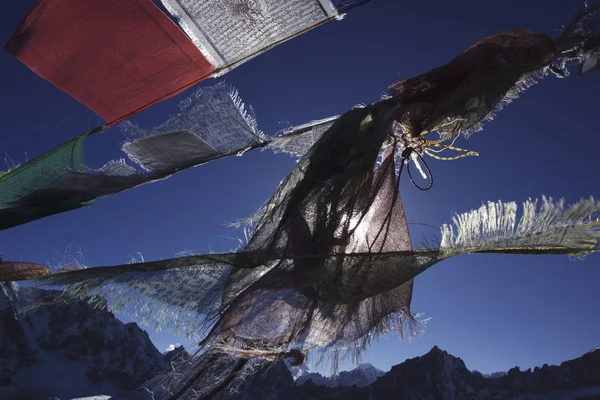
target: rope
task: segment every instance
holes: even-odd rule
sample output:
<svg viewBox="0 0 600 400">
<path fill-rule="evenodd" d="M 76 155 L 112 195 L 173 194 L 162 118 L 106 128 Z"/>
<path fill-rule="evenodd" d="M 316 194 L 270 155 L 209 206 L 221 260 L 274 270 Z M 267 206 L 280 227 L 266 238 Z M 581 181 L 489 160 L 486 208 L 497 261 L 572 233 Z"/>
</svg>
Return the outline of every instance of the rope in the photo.
<svg viewBox="0 0 600 400">
<path fill-rule="evenodd" d="M 413 138 L 403 133 L 400 127 L 395 135 L 394 146 L 397 146 L 400 142 L 404 148 L 401 155 L 402 161 L 399 172 L 398 179 L 399 186 L 399 179 L 405 164 L 407 164 L 407 173 L 413 186 L 422 191 L 427 191 L 431 189 L 433 185 L 433 173 L 422 155 L 425 154 L 435 159 L 445 161 L 451 161 L 470 156 L 479 156 L 477 152 L 455 147 L 454 145 L 460 135 L 460 127 L 463 120 L 458 120 L 449 122 L 455 126 L 441 138 L 437 140 L 425 140 L 421 138 Z M 411 170 L 411 164 L 410 162 L 413 157 L 419 158 L 413 162 L 418 162 L 424 166 L 427 172 L 429 179 L 429 186 L 423 187 L 416 183 Z M 451 150 L 462 153 L 452 157 L 442 157 L 434 153 L 440 153 L 447 150 Z M 444 144 L 449 140 L 451 140 L 450 144 Z"/>
<path fill-rule="evenodd" d="M 434 180 L 433 179 L 433 175 L 430 168 L 421 155 L 421 154 L 412 147 L 406 147 L 403 151 L 401 156 L 403 160 L 402 160 L 398 177 L 398 184 L 405 162 L 407 165 L 407 173 L 411 182 L 413 186 L 422 191 L 428 191 L 432 188 Z M 426 169 L 429 177 L 429 186 L 423 187 L 417 184 L 414 179 L 411 172 L 410 164 L 410 160 L 413 154 L 417 156 Z"/>
</svg>

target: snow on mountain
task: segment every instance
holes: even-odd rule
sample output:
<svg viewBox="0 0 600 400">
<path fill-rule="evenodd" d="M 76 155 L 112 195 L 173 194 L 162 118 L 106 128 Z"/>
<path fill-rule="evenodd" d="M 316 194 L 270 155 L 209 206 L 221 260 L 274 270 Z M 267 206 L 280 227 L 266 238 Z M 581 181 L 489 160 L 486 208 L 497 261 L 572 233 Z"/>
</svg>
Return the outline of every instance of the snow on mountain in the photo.
<svg viewBox="0 0 600 400">
<path fill-rule="evenodd" d="M 26 304 L 54 299 L 55 292 L 35 289 L 19 290 L 17 286 L 0 283 L 0 400 L 70 399 L 101 400 L 129 400 L 148 399 L 149 395 L 138 387 L 172 364 L 191 356 L 181 346 L 163 355 L 152 344 L 147 334 L 134 324 L 125 324 L 117 320 L 112 313 L 95 309 L 86 302 L 50 305 L 17 317 L 14 306 L 16 300 Z M 331 377 L 325 377 L 305 367 L 290 368 L 283 362 L 265 363 L 257 368 L 255 373 L 245 378 L 238 390 L 220 394 L 218 400 L 298 399 L 383 400 L 400 398 L 405 400 L 438 399 L 506 400 L 510 399 L 527 400 L 557 399 L 576 400 L 600 400 L 600 349 L 595 349 L 576 359 L 564 362 L 558 366 L 546 365 L 525 371 L 514 368 L 505 373 L 497 373 L 484 376 L 478 372 L 468 370 L 462 360 L 434 347 L 429 353 L 403 362 L 385 373 L 368 364 L 361 364 L 356 369 Z"/>
<path fill-rule="evenodd" d="M 288 366 L 288 368 L 291 374 L 292 378 L 296 383 L 299 378 L 300 378 L 307 375 L 312 374 L 312 372 L 308 366 L 304 364 L 303 365 L 297 366 Z"/>
<path fill-rule="evenodd" d="M 490 374 L 486 374 L 483 376 L 489 379 L 495 379 L 500 378 L 506 375 L 506 372 L 495 372 Z"/>
<path fill-rule="evenodd" d="M 0 344 L 0 399 L 20 399 L 57 398 L 62 399 L 83 398 L 95 395 L 114 396 L 110 399 L 122 399 L 147 398 L 146 392 L 137 389 L 164 367 L 164 358 L 151 342 L 146 332 L 133 323 L 125 324 L 116 319 L 112 313 L 94 308 L 84 301 L 75 303 L 50 305 L 17 317 L 14 306 L 17 299 L 25 306 L 42 301 L 51 301 L 57 292 L 35 289 L 17 290 L 16 286 L 0 283 Z"/>
<path fill-rule="evenodd" d="M 372 364 L 366 363 L 360 363 L 354 371 L 360 371 L 365 378 L 367 383 L 365 385 L 357 384 L 357 386 L 365 386 L 374 382 L 381 376 L 382 376 L 386 373 L 379 369 L 375 368 Z M 342 385 L 343 386 L 349 386 L 347 385 Z"/>
<path fill-rule="evenodd" d="M 309 380 L 313 383 L 317 385 L 332 387 L 342 386 L 346 387 L 350 387 L 354 386 L 361 387 L 367 386 L 376 381 L 378 377 L 384 375 L 384 371 L 379 370 L 370 364 L 365 363 L 363 364 L 359 364 L 355 369 L 348 371 L 342 371 L 337 375 L 329 377 L 325 377 L 318 373 L 313 373 L 306 369 L 302 370 L 296 367 L 298 370 L 292 372 L 296 385 L 301 385 Z"/>
</svg>

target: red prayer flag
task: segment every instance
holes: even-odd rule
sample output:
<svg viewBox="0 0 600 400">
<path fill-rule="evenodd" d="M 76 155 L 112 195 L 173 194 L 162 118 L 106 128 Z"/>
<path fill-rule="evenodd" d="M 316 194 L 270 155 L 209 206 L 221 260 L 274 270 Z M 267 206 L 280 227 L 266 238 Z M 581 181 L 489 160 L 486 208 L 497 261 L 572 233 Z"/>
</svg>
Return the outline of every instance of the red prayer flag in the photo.
<svg viewBox="0 0 600 400">
<path fill-rule="evenodd" d="M 17 30 L 6 46 L 6 50 L 17 58 L 39 75 L 78 100 L 107 121 L 115 121 L 140 110 L 159 100 L 175 95 L 180 91 L 210 76 L 214 68 L 185 34 L 150 0 L 40 0 L 21 23 Z"/>
</svg>

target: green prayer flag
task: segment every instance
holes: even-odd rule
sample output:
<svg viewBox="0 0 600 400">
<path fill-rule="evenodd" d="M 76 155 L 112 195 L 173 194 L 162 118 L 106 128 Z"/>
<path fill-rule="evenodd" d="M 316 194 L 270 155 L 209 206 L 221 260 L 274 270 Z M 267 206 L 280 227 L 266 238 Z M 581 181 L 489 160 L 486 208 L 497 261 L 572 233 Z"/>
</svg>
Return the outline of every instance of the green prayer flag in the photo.
<svg viewBox="0 0 600 400">
<path fill-rule="evenodd" d="M 94 200 L 82 202 L 59 196 L 46 197 L 42 196 L 28 197 L 33 192 L 39 193 L 45 189 L 51 189 L 67 171 L 85 172 L 87 169 L 84 162 L 83 145 L 85 139 L 91 131 L 78 136 L 56 148 L 37 157 L 31 161 L 15 168 L 0 177 L 0 230 L 9 228 L 55 214 L 92 204 Z"/>
</svg>

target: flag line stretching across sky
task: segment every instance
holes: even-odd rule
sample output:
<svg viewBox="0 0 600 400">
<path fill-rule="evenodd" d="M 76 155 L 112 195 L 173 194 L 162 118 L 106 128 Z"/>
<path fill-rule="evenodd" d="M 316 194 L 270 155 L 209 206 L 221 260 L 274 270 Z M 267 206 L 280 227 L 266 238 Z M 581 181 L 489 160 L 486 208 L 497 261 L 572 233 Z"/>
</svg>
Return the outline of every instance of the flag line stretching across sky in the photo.
<svg viewBox="0 0 600 400">
<path fill-rule="evenodd" d="M 96 197 L 117 192 L 235 152 L 265 146 L 303 156 L 292 172 L 285 177 L 264 207 L 247 220 L 252 231 L 244 247 L 229 253 L 188 255 L 174 259 L 96 268 L 73 267 L 54 272 L 36 263 L 0 262 L 0 281 L 27 280 L 64 289 L 62 294 L 39 300 L 37 306 L 86 298 L 98 306 L 130 312 L 143 321 L 152 320 L 159 326 L 178 326 L 202 338 L 196 355 L 169 370 L 153 390 L 170 399 L 211 399 L 228 388 L 236 389 L 256 365 L 291 358 L 297 365 L 318 349 L 331 358 L 335 371 L 341 354 L 351 354 L 356 362 L 372 339 L 391 330 L 410 334 L 418 328 L 418 318 L 411 311 L 414 278 L 430 267 L 450 257 L 472 253 L 585 255 L 600 250 L 600 201 L 584 198 L 567 209 L 563 200 L 525 201 L 520 209 L 514 202 L 493 202 L 455 217 L 452 225 L 442 225 L 439 246 L 413 249 L 399 189 L 403 169 L 423 161 L 423 155 L 444 159 L 436 154 L 447 149 L 460 153 L 452 159 L 476 154 L 453 146 L 456 139 L 469 134 L 535 82 L 550 73 L 564 78 L 575 61 L 580 64 L 580 74 L 599 69 L 600 25 L 593 17 L 599 6 L 587 7 L 555 39 L 546 34 L 514 29 L 485 37 L 444 65 L 390 86 L 388 96 L 372 104 L 353 108 L 342 115 L 297 128 L 283 137 L 266 138 L 258 128 L 254 116 L 244 107 L 237 93 L 222 85 L 201 90 L 181 104 L 181 113 L 147 132 L 124 122 L 130 140 L 122 148 L 143 174 L 119 159 L 96 171 L 86 170 L 81 153 L 84 134 L 8 173 L 0 182 L 12 196 L 5 211 L 26 219 L 54 208 L 75 208 Z M 287 20 L 285 10 L 261 1 L 219 1 L 232 17 L 231 24 L 210 21 L 203 7 L 211 2 L 163 1 L 213 66 L 256 54 L 251 48 L 265 47 L 263 32 L 271 32 L 270 40 L 285 40 L 289 25 L 301 21 L 305 30 L 336 13 L 323 2 L 289 2 L 299 14 Z M 281 16 L 279 28 L 259 23 L 269 11 Z M 246 38 L 238 25 L 250 21 L 257 30 Z M 236 40 L 239 47 L 222 45 L 216 39 Z M 40 7 L 37 13 L 50 19 L 52 9 Z M 430 131 L 442 134 L 441 140 L 425 140 Z M 14 287 L 0 282 L 3 291 Z"/>
</svg>

